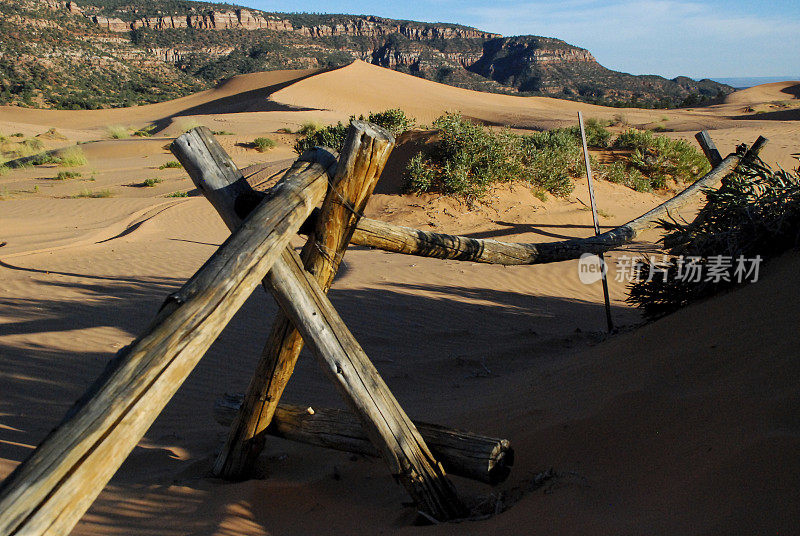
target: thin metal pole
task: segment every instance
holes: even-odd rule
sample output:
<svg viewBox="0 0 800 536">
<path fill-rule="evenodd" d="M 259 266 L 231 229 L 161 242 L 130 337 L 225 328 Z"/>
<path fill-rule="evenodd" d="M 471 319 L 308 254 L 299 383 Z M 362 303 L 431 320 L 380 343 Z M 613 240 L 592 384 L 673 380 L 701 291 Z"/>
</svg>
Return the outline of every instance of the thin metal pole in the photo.
<svg viewBox="0 0 800 536">
<path fill-rule="evenodd" d="M 594 196 L 593 187 L 593 181 L 583 119 L 582 113 L 578 110 L 578 119 L 579 123 L 588 182 L 588 187 L 595 231 L 596 236 L 600 235 L 599 223 Z M 613 331 L 613 323 L 611 313 L 610 299 L 607 281 L 607 272 L 603 254 L 601 251 L 598 255 L 601 265 L 601 277 L 604 294 L 607 324 L 609 333 Z"/>
</svg>

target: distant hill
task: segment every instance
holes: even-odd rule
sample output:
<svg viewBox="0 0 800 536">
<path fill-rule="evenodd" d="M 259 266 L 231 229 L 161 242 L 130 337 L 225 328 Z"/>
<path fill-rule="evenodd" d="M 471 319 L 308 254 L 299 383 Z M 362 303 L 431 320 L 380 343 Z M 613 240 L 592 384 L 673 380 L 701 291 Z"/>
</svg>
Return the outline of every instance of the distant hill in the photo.
<svg viewBox="0 0 800 536">
<path fill-rule="evenodd" d="M 523 95 L 543 95 L 617 106 L 668 107 L 700 104 L 734 91 L 730 86 L 709 80 L 695 81 L 685 77 L 636 76 L 603 68 L 588 51 L 553 38 L 533 36 L 506 37 L 459 25 L 395 20 L 372 16 L 267 13 L 231 5 L 177 0 L 20 0 L 0 3 L 0 102 L 41 107 L 74 108 L 116 107 L 167 100 L 213 86 L 221 80 L 237 74 L 276 69 L 339 67 L 357 59 L 454 86 L 483 91 Z"/>
</svg>

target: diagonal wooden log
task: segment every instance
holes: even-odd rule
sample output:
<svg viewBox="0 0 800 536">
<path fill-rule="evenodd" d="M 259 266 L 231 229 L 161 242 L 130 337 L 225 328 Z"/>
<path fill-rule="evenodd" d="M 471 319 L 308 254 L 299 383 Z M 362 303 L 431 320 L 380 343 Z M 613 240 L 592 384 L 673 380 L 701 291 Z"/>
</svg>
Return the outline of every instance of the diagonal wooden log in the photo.
<svg viewBox="0 0 800 536">
<path fill-rule="evenodd" d="M 345 248 L 349 239 L 348 224 L 358 218 L 355 203 L 359 199 L 343 195 L 334 185 L 326 198 L 332 217 L 342 218 L 339 223 L 318 224 L 315 229 L 314 246 L 303 251 L 317 250 L 324 253 L 316 264 L 324 268 L 314 276 L 306 270 L 300 257 L 290 248 L 286 248 L 268 275 L 265 283 L 301 336 L 311 347 L 320 363 L 360 420 L 369 437 L 389 466 L 391 472 L 406 488 L 420 508 L 435 519 L 444 520 L 463 516 L 466 512 L 442 468 L 436 461 L 419 434 L 325 295 L 317 278 L 329 285 L 334 275 L 328 272 L 337 266 L 342 254 L 335 254 L 339 248 Z M 374 126 L 355 121 L 349 133 L 336 175 L 349 176 L 378 177 L 385 161 L 380 155 L 394 143 L 391 135 Z M 229 225 L 237 218 L 237 199 L 230 196 L 234 189 L 221 182 L 214 185 L 204 184 L 201 189 L 206 195 L 217 196 L 214 205 Z M 196 184 L 205 181 L 200 166 L 186 166 Z M 173 146 L 173 151 L 182 162 L 191 160 L 180 144 L 182 137 Z M 225 173 L 208 174 L 214 180 L 225 179 Z M 205 160 L 215 160 L 211 150 Z M 241 179 L 231 175 L 227 180 L 236 181 Z M 212 137 L 202 143 L 215 143 Z M 352 192 L 365 191 L 354 186 Z"/>
<path fill-rule="evenodd" d="M 433 454 L 448 473 L 494 485 L 506 480 L 514 462 L 514 452 L 508 440 L 490 437 L 414 420 L 415 425 Z M 359 421 L 349 412 L 338 409 L 314 407 L 312 411 L 307 407 L 281 403 L 277 407 L 270 425 L 264 432 L 269 435 L 303 443 L 369 456 L 380 456 L 379 452 L 370 441 Z M 223 426 L 230 426 L 238 414 L 245 395 L 226 395 L 214 402 L 214 417 Z"/>
<path fill-rule="evenodd" d="M 81 399 L 65 419 L 3 483 L 0 489 L 0 535 L 62 535 L 68 533 L 90 505 L 224 327 L 280 256 L 301 224 L 325 194 L 327 183 L 326 171 L 317 164 L 304 164 L 296 168 L 270 199 L 262 202 L 239 228 L 180 290 L 170 296 L 149 328 L 119 354 L 92 389 L 92 394 Z"/>
</svg>

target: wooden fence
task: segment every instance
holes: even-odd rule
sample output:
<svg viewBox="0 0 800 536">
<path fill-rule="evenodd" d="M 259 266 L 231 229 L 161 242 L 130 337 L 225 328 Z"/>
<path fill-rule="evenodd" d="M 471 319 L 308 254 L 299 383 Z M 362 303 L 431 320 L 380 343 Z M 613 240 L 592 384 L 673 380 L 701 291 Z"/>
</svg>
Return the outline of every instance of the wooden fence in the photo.
<svg viewBox="0 0 800 536">
<path fill-rule="evenodd" d="M 382 458 L 425 516 L 440 521 L 462 518 L 468 514 L 446 472 L 496 485 L 508 476 L 514 457 L 509 441 L 410 420 L 326 296 L 349 243 L 405 254 L 499 264 L 538 264 L 578 258 L 581 254 L 605 252 L 629 242 L 680 207 L 704 188 L 711 188 L 767 142 L 761 137 L 747 152 L 740 151 L 722 160 L 707 135 L 698 139 L 715 168 L 677 196 L 632 221 L 595 237 L 547 243 L 515 244 L 427 232 L 360 217 L 396 141 L 389 132 L 365 122 L 353 121 L 340 157 L 321 147 L 301 155 L 276 186 L 266 192 L 255 192 L 207 128 L 199 127 L 174 140 L 171 149 L 233 234 L 180 290 L 168 296 L 150 326 L 118 355 L 61 422 L 0 486 L 0 536 L 69 533 L 250 293 L 261 283 L 281 306 L 246 394 L 221 399 L 214 408 L 218 420 L 231 426 L 229 436 L 212 470 L 216 476 L 234 479 L 248 476 L 268 434 Z M 351 413 L 318 407 L 312 414 L 302 408 L 279 403 L 304 343 L 308 343 L 320 366 L 347 402 Z M 289 246 L 289 240 L 301 230 L 309 236 L 300 256 Z"/>
</svg>

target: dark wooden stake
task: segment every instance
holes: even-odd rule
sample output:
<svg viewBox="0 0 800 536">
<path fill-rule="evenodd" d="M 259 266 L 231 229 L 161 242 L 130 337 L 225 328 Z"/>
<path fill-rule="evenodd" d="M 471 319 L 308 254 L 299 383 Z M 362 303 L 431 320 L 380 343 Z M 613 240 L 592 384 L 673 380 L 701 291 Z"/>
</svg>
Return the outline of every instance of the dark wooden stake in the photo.
<svg viewBox="0 0 800 536">
<path fill-rule="evenodd" d="M 712 167 L 716 167 L 722 161 L 722 157 L 706 129 L 694 135 L 702 150 Z"/>
</svg>

